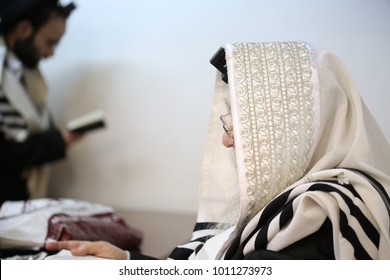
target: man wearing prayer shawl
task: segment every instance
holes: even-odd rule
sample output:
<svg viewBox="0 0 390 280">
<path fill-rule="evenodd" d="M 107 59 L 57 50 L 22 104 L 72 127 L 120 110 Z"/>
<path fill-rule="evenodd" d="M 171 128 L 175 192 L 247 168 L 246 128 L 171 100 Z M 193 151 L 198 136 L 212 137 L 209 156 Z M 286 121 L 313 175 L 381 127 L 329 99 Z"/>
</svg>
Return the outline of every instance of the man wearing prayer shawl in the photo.
<svg viewBox="0 0 390 280">
<path fill-rule="evenodd" d="M 390 198 L 390 147 L 379 127 L 362 100 L 350 74 L 338 58 L 331 53 L 304 42 L 272 42 L 268 43 L 245 43 L 229 44 L 225 46 L 228 83 L 222 82 L 222 76 L 218 73 L 200 186 L 198 216 L 191 241 L 174 249 L 168 259 L 390 259 Z M 72 242 L 47 243 L 47 249 L 70 249 L 74 255 L 92 254 L 96 256 L 121 259 L 138 259 L 144 257 L 132 252 L 129 254 L 106 243 Z M 226 147 L 235 147 L 227 149 L 221 145 L 221 138 Z M 221 126 L 220 115 L 223 121 L 224 131 Z"/>
</svg>

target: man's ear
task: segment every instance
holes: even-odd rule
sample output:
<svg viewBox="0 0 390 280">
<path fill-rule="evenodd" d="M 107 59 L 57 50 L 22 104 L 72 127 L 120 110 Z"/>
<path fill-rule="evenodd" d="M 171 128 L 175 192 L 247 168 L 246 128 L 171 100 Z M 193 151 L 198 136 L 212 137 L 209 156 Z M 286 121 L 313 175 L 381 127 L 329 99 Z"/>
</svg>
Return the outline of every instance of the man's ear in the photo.
<svg viewBox="0 0 390 280">
<path fill-rule="evenodd" d="M 16 25 L 14 29 L 15 33 L 14 34 L 20 39 L 25 39 L 29 37 L 33 32 L 33 27 L 30 21 L 26 19 L 27 20 L 23 20 Z"/>
</svg>

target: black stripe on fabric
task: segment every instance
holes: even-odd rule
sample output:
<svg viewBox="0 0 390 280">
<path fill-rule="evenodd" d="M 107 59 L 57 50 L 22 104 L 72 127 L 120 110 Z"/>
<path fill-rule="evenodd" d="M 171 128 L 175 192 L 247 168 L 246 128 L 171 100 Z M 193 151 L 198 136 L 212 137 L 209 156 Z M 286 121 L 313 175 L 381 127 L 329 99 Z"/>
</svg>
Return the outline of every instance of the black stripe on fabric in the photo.
<svg viewBox="0 0 390 280">
<path fill-rule="evenodd" d="M 362 202 L 363 200 L 359 194 L 356 190 L 351 184 L 347 184 L 343 185 L 339 184 L 342 186 L 352 193 L 354 197 L 359 198 Z"/>
<path fill-rule="evenodd" d="M 203 248 L 204 244 L 205 243 L 201 244 L 195 249 L 195 254 L 199 254 L 197 253 Z"/>
<path fill-rule="evenodd" d="M 292 218 L 294 214 L 293 205 L 292 201 L 290 201 L 286 206 L 282 212 L 281 211 L 279 222 L 279 229 L 282 228 L 289 223 L 289 222 Z"/>
<path fill-rule="evenodd" d="M 169 256 L 169 258 L 171 258 L 177 260 L 188 260 L 189 256 L 194 252 L 194 250 L 186 248 L 175 248 Z"/>
<path fill-rule="evenodd" d="M 294 214 L 293 205 L 293 201 L 295 197 L 286 204 L 285 204 L 292 190 L 286 193 L 286 197 L 282 197 L 284 204 L 281 208 L 277 209 L 274 208 L 275 212 L 268 211 L 268 218 L 266 223 L 262 223 L 261 227 L 254 230 L 251 234 L 239 248 L 234 255 L 233 259 L 243 259 L 244 255 L 243 251 L 245 246 L 249 240 L 253 235 L 257 233 L 256 239 L 254 245 L 254 250 L 259 250 L 267 248 L 268 238 L 268 233 L 270 224 L 279 212 L 280 213 L 279 224 L 279 228 L 281 228 L 289 222 L 292 218 Z M 280 203 L 276 203 L 272 206 L 278 205 Z M 271 203 L 268 205 L 271 206 Z"/>
<path fill-rule="evenodd" d="M 195 251 L 195 253 L 198 253 L 199 252 L 201 248 L 203 248 L 205 242 L 213 236 L 207 236 L 193 240 L 191 240 L 191 242 L 183 246 L 185 246 L 197 242 L 198 242 L 202 243 L 198 245 L 194 251 L 194 249 L 187 248 L 183 247 L 178 247 L 173 250 L 169 257 L 169 258 L 176 259 L 188 259 L 189 256 Z"/>
<path fill-rule="evenodd" d="M 255 250 L 263 249 L 267 249 L 268 237 L 268 232 L 270 224 L 273 219 L 269 219 L 267 223 L 261 228 L 256 238 L 255 243 Z M 290 222 L 294 214 L 293 205 L 293 200 L 287 203 L 282 210 L 279 216 L 279 229 L 283 227 Z"/>
<path fill-rule="evenodd" d="M 352 245 L 354 249 L 354 255 L 356 259 L 361 260 L 367 260 L 372 259 L 362 245 L 357 236 L 353 228 L 351 228 L 348 224 L 348 220 L 346 215 L 340 208 L 340 231 L 343 237 L 347 239 Z"/>
<path fill-rule="evenodd" d="M 362 212 L 360 208 L 354 204 L 351 198 L 340 190 L 333 186 L 325 184 L 317 183 L 311 186 L 307 191 L 315 191 L 334 192 L 338 193 L 348 206 L 351 215 L 356 218 L 359 223 L 363 229 L 365 233 L 375 245 L 377 247 L 379 247 L 379 243 L 380 235 L 374 226 Z M 343 187 L 342 185 L 339 186 Z"/>
<path fill-rule="evenodd" d="M 281 228 L 290 221 L 293 216 L 292 200 L 285 206 L 284 206 L 292 190 L 289 191 L 278 197 L 269 204 L 264 210 L 260 218 L 257 226 L 248 237 L 246 240 L 241 240 L 242 236 L 242 233 L 233 241 L 226 254 L 224 259 L 239 259 L 243 257 L 243 250 L 248 241 L 258 232 L 255 243 L 255 250 L 266 248 L 267 241 L 267 235 L 270 222 L 275 215 L 280 212 L 282 207 L 286 208 L 281 212 L 279 224 Z M 351 213 L 361 225 L 365 233 L 378 248 L 379 246 L 379 234 L 372 224 L 361 211 L 359 207 L 355 205 L 350 197 L 334 186 L 322 183 L 313 183 L 307 191 L 337 192 L 349 208 Z M 355 248 L 355 257 L 358 259 L 370 259 L 370 257 L 360 242 L 353 228 L 348 225 L 347 215 L 340 209 L 340 227 L 342 234 Z M 342 185 L 335 181 L 333 181 L 328 183 L 336 184 L 350 191 L 355 198 L 362 199 L 356 191 L 351 184 Z M 301 192 L 298 196 L 302 194 Z"/>
<path fill-rule="evenodd" d="M 265 207 L 256 227 L 251 233 L 245 240 L 241 241 L 242 235 L 242 230 L 240 233 L 235 239 L 230 246 L 225 255 L 225 259 L 238 259 L 243 255 L 242 250 L 243 252 L 243 245 L 240 246 L 241 242 L 242 241 L 242 244 L 246 244 L 260 229 L 264 227 L 264 225 L 270 221 L 272 217 L 279 213 L 289 198 L 290 194 L 293 189 L 292 189 L 282 194 L 273 200 Z M 267 228 L 268 230 L 268 225 Z"/>
<path fill-rule="evenodd" d="M 351 184 L 345 184 L 341 183 L 337 180 L 336 179 L 334 180 L 325 180 L 317 181 L 318 184 L 319 183 L 325 183 L 336 184 L 341 186 L 349 190 L 353 195 L 361 200 L 362 200 L 361 197 L 355 189 Z M 317 183 L 316 182 L 312 182 L 315 183 Z"/>
<path fill-rule="evenodd" d="M 20 117 L 21 119 L 21 115 L 16 111 L 2 111 L 0 110 L 1 111 L 0 114 L 6 117 Z"/>
<path fill-rule="evenodd" d="M 174 249 L 170 255 L 169 258 L 176 259 L 188 259 L 188 258 L 194 251 L 195 250 L 191 249 L 183 247 L 178 247 Z M 197 239 L 193 240 L 192 240 L 187 244 L 183 246 L 188 246 L 193 243 L 198 242 L 202 243 L 200 244 L 196 247 L 196 253 L 203 247 L 205 242 L 212 237 L 214 236 L 212 235 L 206 235 L 208 236 L 201 237 Z"/>
<path fill-rule="evenodd" d="M 268 241 L 268 233 L 269 225 L 272 220 L 271 219 L 260 229 L 255 241 L 255 248 L 256 250 L 261 249 L 265 249 L 267 245 Z"/>
<path fill-rule="evenodd" d="M 263 212 L 259 220 L 258 224 L 256 228 L 257 229 L 261 228 L 270 218 L 276 215 L 276 213 L 279 213 L 286 203 L 293 189 L 292 189 L 277 197 L 273 200 L 265 207 Z"/>
<path fill-rule="evenodd" d="M 215 223 L 205 222 L 203 223 L 196 223 L 193 231 L 207 230 L 210 229 L 216 228 L 219 224 L 220 223 Z"/>
<path fill-rule="evenodd" d="M 2 107 L 0 107 L 0 115 L 1 115 L 6 118 L 3 119 L 5 119 L 8 117 L 15 117 L 20 118 L 21 121 L 25 123 L 25 120 L 23 119 L 21 114 L 17 111 L 16 111 L 14 107 L 12 107 L 8 100 L 5 96 L 0 96 L 0 105 L 4 106 Z M 12 123 L 14 121 L 10 120 L 9 122 L 9 124 L 7 120 L 4 121 L 6 122 L 8 127 L 17 128 L 27 128 L 27 125 L 25 126 L 20 127 L 19 125 Z"/>
<path fill-rule="evenodd" d="M 229 247 L 229 248 L 226 253 L 224 259 L 233 259 L 235 254 L 239 251 L 241 238 L 241 234 L 237 237 L 236 237 Z M 240 251 L 242 251 L 241 249 Z M 242 253 L 241 254 L 242 256 Z"/>
<path fill-rule="evenodd" d="M 195 242 L 203 242 L 203 243 L 207 241 L 209 239 L 215 236 L 216 235 L 206 235 L 208 236 L 204 236 L 190 241 L 192 242 L 190 243 Z"/>
</svg>

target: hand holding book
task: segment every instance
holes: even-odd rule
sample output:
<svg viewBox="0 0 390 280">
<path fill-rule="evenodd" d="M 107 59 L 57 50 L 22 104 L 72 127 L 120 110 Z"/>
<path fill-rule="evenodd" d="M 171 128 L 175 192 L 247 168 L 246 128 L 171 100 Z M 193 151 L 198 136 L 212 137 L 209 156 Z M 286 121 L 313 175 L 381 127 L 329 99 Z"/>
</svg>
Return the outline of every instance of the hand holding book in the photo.
<svg viewBox="0 0 390 280">
<path fill-rule="evenodd" d="M 61 129 L 61 133 L 64 140 L 66 146 L 69 146 L 76 141 L 81 138 L 85 133 L 96 129 L 105 127 L 105 123 L 104 114 L 102 111 L 95 111 L 90 113 L 76 118 L 71 120 L 72 121 L 67 122 L 66 127 Z"/>
<path fill-rule="evenodd" d="M 67 129 L 62 127 L 60 130 L 63 140 L 66 146 L 67 147 L 68 147 L 80 139 L 84 136 L 84 133 L 71 132 Z"/>
</svg>

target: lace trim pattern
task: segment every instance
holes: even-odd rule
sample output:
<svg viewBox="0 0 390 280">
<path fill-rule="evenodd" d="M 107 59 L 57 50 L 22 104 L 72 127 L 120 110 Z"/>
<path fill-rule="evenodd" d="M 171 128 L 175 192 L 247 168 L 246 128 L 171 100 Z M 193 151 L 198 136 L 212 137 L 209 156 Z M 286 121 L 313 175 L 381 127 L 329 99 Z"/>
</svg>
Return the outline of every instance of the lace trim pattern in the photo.
<svg viewBox="0 0 390 280">
<path fill-rule="evenodd" d="M 248 219 L 254 215 L 278 194 L 288 186 L 303 176 L 309 161 L 309 156 L 312 144 L 313 124 L 314 115 L 313 110 L 311 57 L 309 49 L 304 42 L 279 42 L 277 43 L 243 43 L 233 44 L 233 52 L 235 80 L 238 108 L 238 118 L 240 125 L 240 132 L 242 139 L 242 148 L 244 155 L 245 175 L 247 183 L 247 194 L 249 199 L 248 210 Z"/>
</svg>

